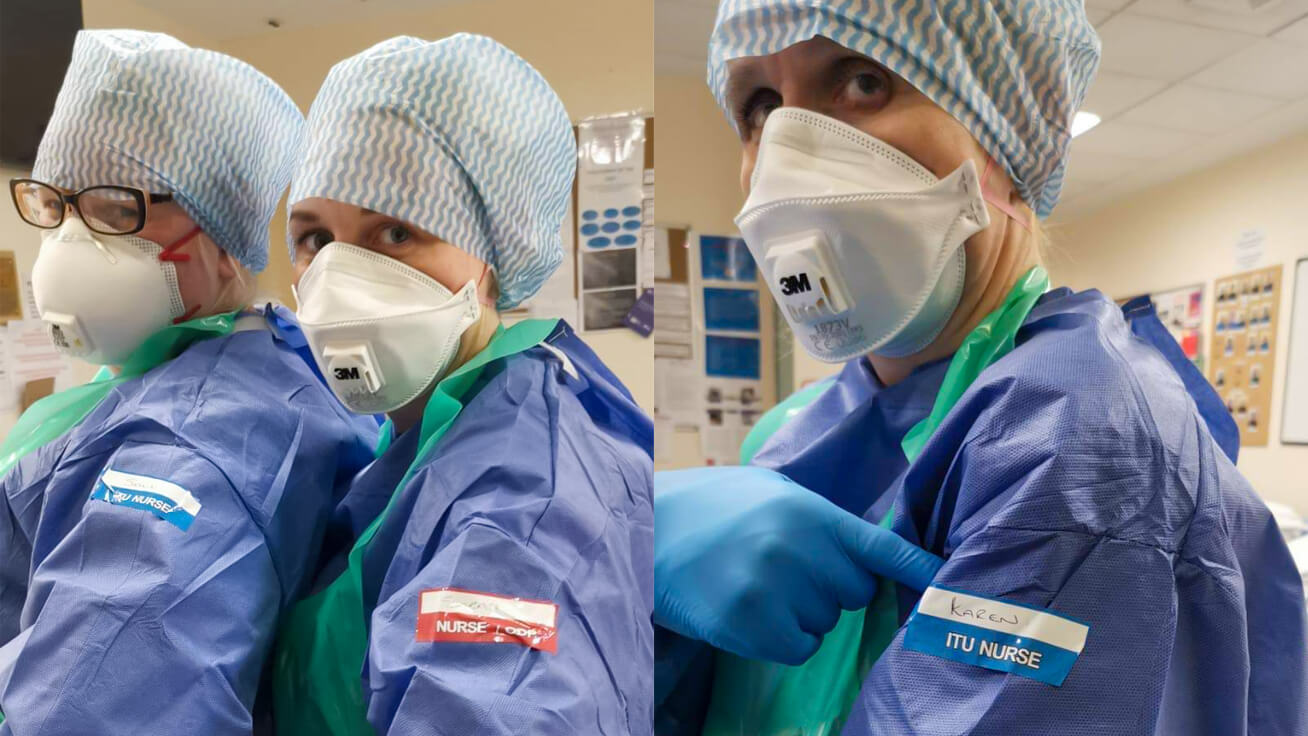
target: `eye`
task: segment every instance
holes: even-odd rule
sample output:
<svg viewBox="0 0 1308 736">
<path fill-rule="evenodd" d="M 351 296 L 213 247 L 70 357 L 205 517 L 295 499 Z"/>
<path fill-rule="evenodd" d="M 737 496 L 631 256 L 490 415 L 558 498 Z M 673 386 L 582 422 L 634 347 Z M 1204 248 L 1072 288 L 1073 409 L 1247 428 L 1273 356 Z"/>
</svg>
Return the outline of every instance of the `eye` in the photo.
<svg viewBox="0 0 1308 736">
<path fill-rule="evenodd" d="M 872 106 L 879 107 L 889 101 L 891 87 L 890 80 L 886 72 L 865 62 L 861 62 L 843 73 L 837 91 L 837 98 L 841 102 L 862 107 Z"/>
<path fill-rule="evenodd" d="M 400 225 L 390 225 L 383 230 L 381 234 L 381 239 L 384 244 L 389 245 L 399 245 L 412 239 L 413 235 L 409 229 Z"/>
<path fill-rule="evenodd" d="M 330 243 L 334 241 L 334 235 L 329 231 L 321 229 L 317 229 L 305 233 L 299 236 L 296 241 L 297 248 L 306 248 L 310 253 L 315 253 Z"/>
<path fill-rule="evenodd" d="M 760 130 L 764 125 L 769 114 L 782 105 L 782 99 L 778 93 L 770 89 L 758 89 L 743 104 L 738 107 L 736 114 L 737 125 L 743 137 L 749 138 L 753 132 Z"/>
</svg>

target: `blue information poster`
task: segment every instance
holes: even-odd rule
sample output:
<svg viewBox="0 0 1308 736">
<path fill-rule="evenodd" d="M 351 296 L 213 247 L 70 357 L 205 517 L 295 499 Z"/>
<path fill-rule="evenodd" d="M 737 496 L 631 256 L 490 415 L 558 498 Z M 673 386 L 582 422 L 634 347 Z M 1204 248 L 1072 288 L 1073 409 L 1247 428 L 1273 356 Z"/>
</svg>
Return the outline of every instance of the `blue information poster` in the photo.
<svg viewBox="0 0 1308 736">
<path fill-rule="evenodd" d="M 722 336 L 709 334 L 705 337 L 706 375 L 729 378 L 756 379 L 761 378 L 761 344 L 760 339 Z"/>
<path fill-rule="evenodd" d="M 711 288 L 706 286 L 703 291 L 705 327 L 710 330 L 722 330 L 758 332 L 760 328 L 760 316 L 759 293 L 757 289 Z"/>
<path fill-rule="evenodd" d="M 754 282 L 756 278 L 756 266 L 743 239 L 739 238 L 718 236 L 700 236 L 701 274 L 703 279 L 745 282 Z"/>
</svg>

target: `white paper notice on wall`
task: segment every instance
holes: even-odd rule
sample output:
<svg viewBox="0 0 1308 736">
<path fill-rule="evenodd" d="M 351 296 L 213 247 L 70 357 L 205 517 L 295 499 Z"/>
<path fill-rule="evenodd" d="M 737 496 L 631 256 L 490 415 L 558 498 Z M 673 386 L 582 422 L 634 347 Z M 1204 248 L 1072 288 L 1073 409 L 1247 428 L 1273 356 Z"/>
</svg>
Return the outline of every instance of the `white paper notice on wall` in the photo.
<svg viewBox="0 0 1308 736">
<path fill-rule="evenodd" d="M 24 286 L 24 308 L 28 319 L 37 319 L 39 316 L 39 311 L 35 303 L 31 271 L 22 274 L 22 282 Z"/>
<path fill-rule="evenodd" d="M 56 391 L 68 386 L 72 376 L 71 364 L 65 356 L 56 350 L 51 341 L 45 325 L 41 320 L 14 320 L 7 325 L 8 368 L 10 379 L 18 391 L 29 382 L 52 377 L 56 379 Z"/>
<path fill-rule="evenodd" d="M 646 247 L 644 232 L 652 223 L 652 200 L 647 202 L 644 165 L 645 125 L 643 115 L 631 113 L 586 119 L 578 124 L 577 229 L 580 314 L 583 331 L 625 328 L 627 316 L 641 294 L 641 285 L 649 282 L 640 272 L 652 264 L 652 258 L 643 254 L 654 246 L 651 240 Z"/>
<path fill-rule="evenodd" d="M 1266 251 L 1266 232 L 1259 228 L 1243 230 L 1233 246 L 1234 262 L 1237 270 L 1250 270 L 1258 266 L 1263 259 Z"/>
</svg>

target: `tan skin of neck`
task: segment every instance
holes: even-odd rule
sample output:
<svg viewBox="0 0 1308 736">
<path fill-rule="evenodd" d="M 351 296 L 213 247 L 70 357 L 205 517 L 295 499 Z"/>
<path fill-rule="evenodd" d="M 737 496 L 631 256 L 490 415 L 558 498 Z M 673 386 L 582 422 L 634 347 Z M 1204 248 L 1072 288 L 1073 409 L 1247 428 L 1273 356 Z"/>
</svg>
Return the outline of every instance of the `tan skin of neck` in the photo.
<svg viewBox="0 0 1308 736">
<path fill-rule="evenodd" d="M 902 151 L 942 179 L 971 158 L 979 172 L 986 170 L 987 154 L 964 126 L 903 79 L 873 61 L 819 36 L 768 56 L 747 58 L 730 61 L 727 100 L 743 139 L 741 186 L 747 194 L 767 113 L 779 106 L 809 109 L 850 124 Z M 938 337 L 921 352 L 894 359 L 870 353 L 867 359 L 883 384 L 892 385 L 904 379 L 918 366 L 953 354 L 968 334 L 990 313 L 1001 305 L 1019 278 L 1040 261 L 1037 237 L 990 204 L 991 225 L 965 241 L 966 275 L 961 301 Z M 1035 219 L 1000 166 L 991 171 L 986 190 L 1006 200 L 1033 223 Z"/>
<path fill-rule="evenodd" d="M 297 285 L 318 251 L 332 241 L 347 243 L 383 254 L 422 272 L 453 292 L 457 292 L 470 280 L 476 282 L 482 304 L 480 318 L 462 334 L 459 347 L 447 370 L 448 374 L 464 364 L 488 345 L 500 324 L 500 318 L 493 305 L 498 293 L 494 277 L 484 262 L 461 249 L 411 224 L 368 209 L 324 198 L 309 198 L 295 204 L 290 215 L 290 236 L 295 248 L 294 280 Z M 398 435 L 420 422 L 434 385 L 406 405 L 388 413 Z"/>
</svg>

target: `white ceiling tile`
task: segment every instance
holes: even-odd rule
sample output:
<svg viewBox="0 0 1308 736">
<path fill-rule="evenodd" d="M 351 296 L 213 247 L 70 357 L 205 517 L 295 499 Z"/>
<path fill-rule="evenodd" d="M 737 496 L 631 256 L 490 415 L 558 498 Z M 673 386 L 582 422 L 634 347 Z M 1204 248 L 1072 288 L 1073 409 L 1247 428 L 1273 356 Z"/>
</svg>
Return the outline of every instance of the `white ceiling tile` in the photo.
<svg viewBox="0 0 1308 736">
<path fill-rule="evenodd" d="M 1067 182 L 1090 182 L 1094 183 L 1109 182 L 1129 173 L 1133 170 L 1148 164 L 1132 158 L 1082 151 L 1073 146 L 1068 159 Z"/>
<path fill-rule="evenodd" d="M 1135 15 L 1129 11 L 1114 16 L 1099 29 L 1104 48 L 1101 68 L 1105 70 L 1171 81 L 1177 81 L 1253 43 L 1257 37 Z"/>
<path fill-rule="evenodd" d="M 1232 12 L 1213 11 L 1200 7 L 1196 7 L 1187 0 L 1138 0 L 1129 7 L 1131 13 L 1161 18 L 1223 30 L 1237 31 L 1265 36 L 1308 13 L 1308 0 L 1282 0 L 1258 11 L 1250 12 L 1239 10 L 1244 0 L 1226 0 L 1233 8 Z"/>
<path fill-rule="evenodd" d="M 1289 25 L 1274 34 L 1273 38 L 1283 41 L 1308 45 L 1308 17 L 1304 18 Z"/>
<path fill-rule="evenodd" d="M 1094 80 L 1080 109 L 1098 114 L 1103 120 L 1108 120 L 1162 90 L 1169 83 L 1165 81 L 1105 71 L 1099 73 Z"/>
<path fill-rule="evenodd" d="M 1108 154 L 1137 159 L 1157 159 L 1169 156 L 1201 143 L 1209 137 L 1205 135 L 1129 123 L 1119 120 L 1105 123 L 1078 137 L 1072 143 L 1072 149 L 1083 152 Z"/>
<path fill-rule="evenodd" d="M 1240 51 L 1192 77 L 1189 81 L 1203 86 L 1287 100 L 1296 99 L 1308 95 L 1308 54 L 1308 47 L 1270 40 L 1262 40 Z"/>
<path fill-rule="evenodd" d="M 1187 83 L 1172 87 L 1148 100 L 1124 114 L 1121 119 L 1127 122 L 1174 129 L 1187 132 L 1212 134 L 1226 132 L 1285 103 L 1279 100 L 1227 91 L 1209 89 Z"/>
<path fill-rule="evenodd" d="M 1225 135 L 1213 136 L 1201 145 L 1152 163 L 1119 180 L 1104 184 L 1094 191 L 1079 195 L 1068 204 L 1060 203 L 1051 221 L 1065 221 L 1077 218 L 1148 187 L 1157 186 L 1186 175 L 1218 164 L 1233 157 L 1270 145 L 1291 135 L 1301 134 L 1308 129 L 1308 98 L 1285 105 L 1248 123 Z"/>
</svg>

